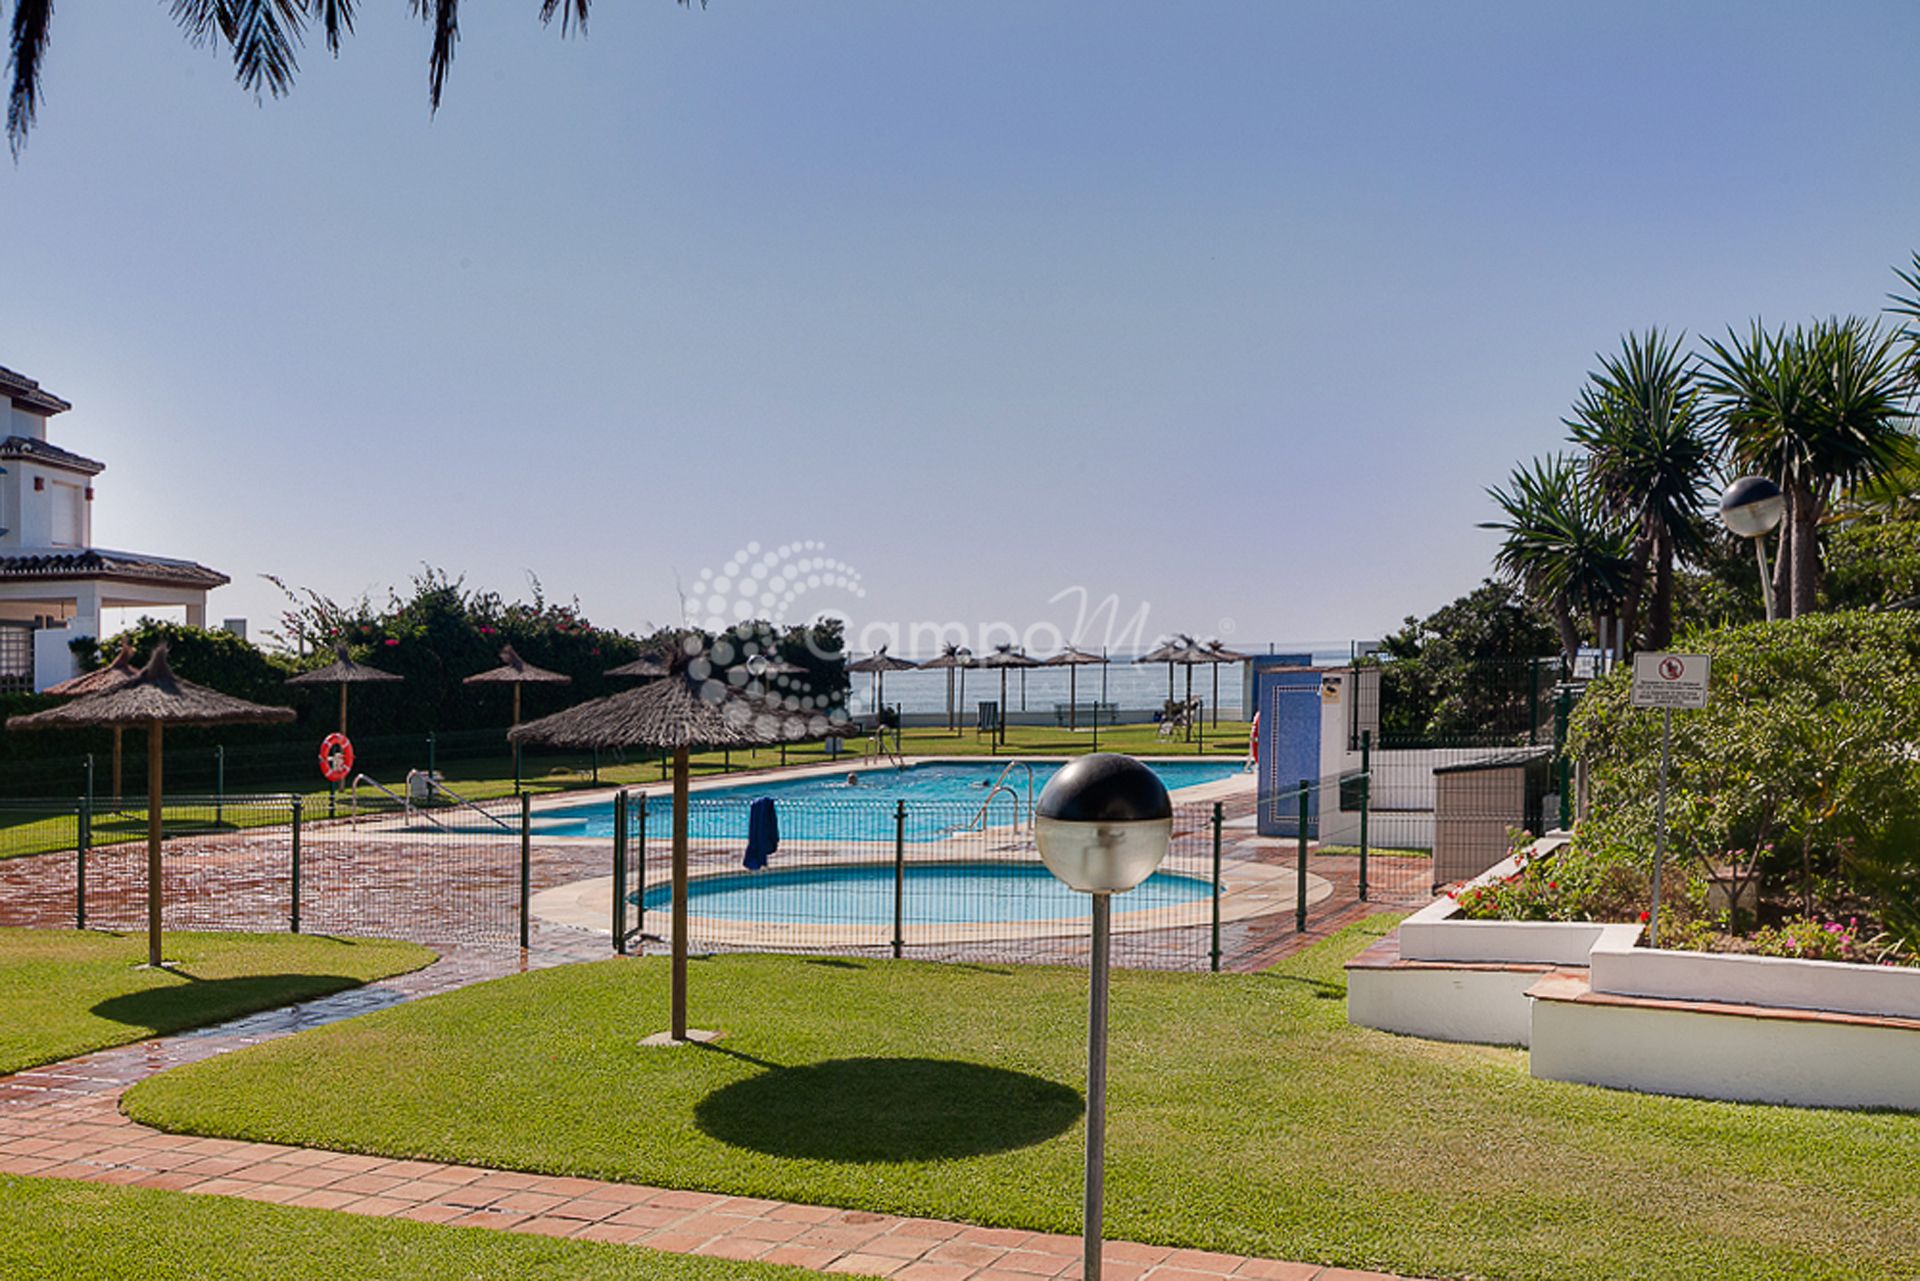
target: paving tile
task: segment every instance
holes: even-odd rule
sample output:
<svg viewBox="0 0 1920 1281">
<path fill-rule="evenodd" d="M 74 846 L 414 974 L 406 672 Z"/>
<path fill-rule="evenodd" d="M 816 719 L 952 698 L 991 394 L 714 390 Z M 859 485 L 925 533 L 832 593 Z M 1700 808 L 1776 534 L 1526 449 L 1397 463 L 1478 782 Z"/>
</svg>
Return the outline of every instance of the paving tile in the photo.
<svg viewBox="0 0 1920 1281">
<path fill-rule="evenodd" d="M 364 1196 L 339 1207 L 344 1211 L 356 1214 L 380 1217 L 394 1217 L 406 1210 L 413 1208 L 416 1203 L 383 1196 Z"/>
<path fill-rule="evenodd" d="M 644 1228 L 620 1225 L 608 1222 L 587 1224 L 575 1233 L 573 1239 L 598 1241 L 616 1244 L 630 1244 L 639 1240 L 647 1232 Z"/>
<path fill-rule="evenodd" d="M 983 1268 L 997 1264 L 1006 1252 L 1004 1248 L 968 1242 L 963 1240 L 951 1240 L 940 1244 L 924 1256 L 928 1261 L 966 1265 L 977 1268 Z"/>
<path fill-rule="evenodd" d="M 544 1216 L 536 1216 L 515 1226 L 513 1230 L 517 1232 L 553 1237 L 569 1237 L 584 1225 L 578 1220 L 560 1219 Z"/>
<path fill-rule="evenodd" d="M 447 1223 L 459 1218 L 469 1212 L 457 1207 L 433 1204 L 421 1204 L 412 1206 L 399 1212 L 397 1217 L 428 1223 Z"/>
<path fill-rule="evenodd" d="M 650 1248 L 670 1252 L 691 1253 L 697 1251 L 713 1238 L 710 1234 L 685 1232 L 677 1229 L 663 1229 L 646 1233 L 640 1242 Z"/>
<path fill-rule="evenodd" d="M 853 1253 L 844 1255 L 823 1269 L 829 1272 L 890 1276 L 907 1265 L 901 1260 L 873 1254 Z"/>
<path fill-rule="evenodd" d="M 1164 1260 L 1173 1252 L 1170 1248 L 1123 1241 L 1104 1241 L 1102 1245 L 1102 1262 L 1120 1261 L 1154 1265 Z"/>
<path fill-rule="evenodd" d="M 285 1204 L 310 1208 L 333 1210 L 338 1209 L 358 1199 L 354 1194 L 338 1192 L 323 1188 L 316 1188 L 299 1193 L 288 1200 Z"/>
<path fill-rule="evenodd" d="M 628 1208 L 618 1201 L 599 1199 L 592 1195 L 573 1198 L 557 1206 L 548 1213 L 552 1216 L 573 1219 L 577 1221 L 596 1222 L 609 1219 Z"/>
<path fill-rule="evenodd" d="M 916 1236 L 899 1232 L 889 1232 L 870 1239 L 862 1248 L 863 1252 L 908 1259 L 917 1259 L 945 1243 L 942 1239 Z"/>
<path fill-rule="evenodd" d="M 619 1225 L 648 1230 L 659 1230 L 679 1223 L 690 1216 L 687 1211 L 644 1205 L 629 1205 L 613 1215 L 610 1221 Z"/>
<path fill-rule="evenodd" d="M 709 1256 L 739 1261 L 745 1261 L 759 1258 L 776 1243 L 743 1238 L 736 1235 L 715 1237 L 698 1248 L 697 1253 Z"/>
<path fill-rule="evenodd" d="M 1322 1272 L 1320 1265 L 1288 1262 L 1263 1259 L 1248 1259 L 1232 1274 L 1237 1281 L 1318 1281 Z"/>
<path fill-rule="evenodd" d="M 898 1281 L 966 1281 L 976 1275 L 976 1270 L 965 1265 L 924 1261 L 911 1262 L 892 1275 Z"/>
<path fill-rule="evenodd" d="M 1244 1257 L 1222 1253 L 1188 1249 L 1174 1249 L 1161 1261 L 1164 1266 L 1230 1274 L 1244 1261 Z"/>
<path fill-rule="evenodd" d="M 509 1193 L 491 1202 L 487 1208 L 497 1212 L 514 1212 L 532 1215 L 542 1215 L 567 1202 L 567 1196 L 529 1190 Z M 481 1189 L 485 1186 L 484 1182 L 473 1186 Z"/>
<path fill-rule="evenodd" d="M 1067 1269 L 1076 1262 L 1060 1255 L 1016 1248 L 1007 1252 L 994 1266 L 999 1269 L 1034 1277 L 1054 1277 Z"/>
<path fill-rule="evenodd" d="M 811 1224 L 824 1222 L 837 1218 L 841 1212 L 833 1207 L 797 1204 L 781 1204 L 766 1216 L 773 1220 L 802 1222 Z M 918 1221 L 908 1220 L 908 1224 Z"/>
<path fill-rule="evenodd" d="M 1011 1248 L 1022 1246 L 1034 1233 L 1025 1230 L 972 1227 L 967 1227 L 959 1234 L 958 1239 L 966 1243 Z"/>
<path fill-rule="evenodd" d="M 765 1262 L 819 1270 L 840 1256 L 838 1251 L 802 1246 L 792 1243 L 774 1245 L 760 1258 Z"/>
<path fill-rule="evenodd" d="M 514 1227 L 531 1217 L 523 1214 L 497 1213 L 490 1210 L 482 1209 L 467 1212 L 446 1222 L 459 1226 L 471 1226 L 502 1230 Z"/>
</svg>

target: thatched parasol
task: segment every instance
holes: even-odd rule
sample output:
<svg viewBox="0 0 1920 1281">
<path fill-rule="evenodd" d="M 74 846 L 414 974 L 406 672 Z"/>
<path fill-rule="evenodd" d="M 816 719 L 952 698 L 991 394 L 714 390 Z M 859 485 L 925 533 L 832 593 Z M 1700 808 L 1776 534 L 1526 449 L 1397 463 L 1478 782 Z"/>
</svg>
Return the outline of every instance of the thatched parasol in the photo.
<svg viewBox="0 0 1920 1281">
<path fill-rule="evenodd" d="M 162 965 L 161 934 L 162 902 L 161 859 L 163 805 L 163 726 L 168 724 L 198 726 L 287 722 L 296 718 L 293 709 L 250 703 L 175 677 L 167 661 L 167 643 L 158 644 L 143 669 L 112 687 L 83 697 L 66 705 L 7 720 L 11 730 L 105 726 L 147 725 L 148 731 L 148 907 L 149 964 Z"/>
<path fill-rule="evenodd" d="M 958 673 L 958 706 L 963 715 L 964 705 L 964 673 L 967 668 L 974 665 L 972 650 L 955 643 L 946 643 L 939 655 L 921 664 L 924 669 L 945 669 L 947 673 L 947 729 L 957 730 L 955 684 Z"/>
<path fill-rule="evenodd" d="M 595 700 L 514 728 L 508 735 L 516 745 L 603 749 L 650 748 L 673 754 L 672 897 L 672 1011 L 668 1042 L 711 1038 L 712 1033 L 689 1035 L 686 1023 L 689 757 L 693 749 L 765 746 L 845 733 L 844 713 L 795 711 L 778 700 L 754 696 L 730 687 L 703 653 L 687 657 L 675 656 L 668 676 L 648 686 Z"/>
<path fill-rule="evenodd" d="M 650 655 L 642 655 L 634 660 L 606 671 L 605 676 L 639 679 L 657 679 L 668 674 L 669 668 L 666 659 Z"/>
<path fill-rule="evenodd" d="M 1069 730 L 1077 730 L 1077 667 L 1081 665 L 1104 665 L 1109 661 L 1106 657 L 1087 652 L 1070 645 L 1061 652 L 1042 661 L 1043 666 L 1065 666 L 1069 669 L 1070 685 L 1069 708 Z M 1096 709 L 1095 722 L 1097 734 L 1098 714 Z"/>
<path fill-rule="evenodd" d="M 1190 636 L 1175 635 L 1136 659 L 1135 664 L 1168 663 L 1168 677 L 1169 683 L 1167 701 L 1171 704 L 1175 696 L 1173 665 L 1180 660 L 1180 655 L 1193 648 L 1194 642 Z"/>
<path fill-rule="evenodd" d="M 1004 744 L 1007 710 L 1006 671 L 1011 668 L 1028 668 L 1040 666 L 1039 662 L 1008 644 L 999 644 L 993 652 L 977 660 L 977 666 L 1000 669 L 1000 695 L 998 721 L 995 743 Z"/>
<path fill-rule="evenodd" d="M 875 680 L 875 703 L 877 709 L 884 711 L 884 676 L 886 672 L 915 669 L 920 665 L 910 660 L 888 655 L 887 647 L 883 645 L 873 654 L 865 658 L 846 664 L 846 670 L 852 672 L 873 673 Z"/>
<path fill-rule="evenodd" d="M 1207 641 L 1198 652 L 1204 655 L 1203 661 L 1213 666 L 1212 679 L 1212 700 L 1211 723 L 1217 726 L 1218 722 L 1219 697 L 1218 688 L 1219 669 L 1221 665 L 1247 661 L 1252 656 L 1226 648 L 1221 640 L 1214 638 Z"/>
<path fill-rule="evenodd" d="M 131 642 L 122 640 L 119 652 L 109 664 L 93 671 L 81 674 L 47 688 L 44 693 L 56 696 L 80 696 L 112 689 L 132 678 L 138 671 Z M 111 726 L 111 795 L 116 806 L 121 798 L 122 758 L 122 725 Z"/>
<path fill-rule="evenodd" d="M 516 726 L 520 723 L 522 704 L 522 686 L 529 683 L 550 684 L 572 683 L 569 676 L 527 663 L 517 653 L 510 643 L 500 649 L 501 666 L 464 678 L 463 685 L 510 683 L 513 690 L 512 725 Z"/>
<path fill-rule="evenodd" d="M 358 683 L 396 682 L 403 680 L 400 676 L 352 661 L 345 643 L 337 646 L 337 657 L 335 662 L 325 667 L 289 678 L 286 683 L 293 685 L 314 685 L 339 684 L 339 731 L 344 737 L 347 733 L 348 685 Z"/>
</svg>

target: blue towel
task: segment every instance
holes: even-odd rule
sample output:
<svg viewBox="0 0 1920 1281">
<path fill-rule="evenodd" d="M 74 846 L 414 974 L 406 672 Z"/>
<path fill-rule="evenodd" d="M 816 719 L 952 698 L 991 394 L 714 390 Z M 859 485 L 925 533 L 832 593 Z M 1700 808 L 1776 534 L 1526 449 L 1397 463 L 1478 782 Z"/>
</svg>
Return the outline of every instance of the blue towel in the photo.
<svg viewBox="0 0 1920 1281">
<path fill-rule="evenodd" d="M 769 855 L 778 849 L 779 839 L 777 816 L 773 799 L 765 796 L 753 800 L 750 806 L 747 845 L 743 865 L 750 870 L 761 870 L 767 865 Z"/>
</svg>

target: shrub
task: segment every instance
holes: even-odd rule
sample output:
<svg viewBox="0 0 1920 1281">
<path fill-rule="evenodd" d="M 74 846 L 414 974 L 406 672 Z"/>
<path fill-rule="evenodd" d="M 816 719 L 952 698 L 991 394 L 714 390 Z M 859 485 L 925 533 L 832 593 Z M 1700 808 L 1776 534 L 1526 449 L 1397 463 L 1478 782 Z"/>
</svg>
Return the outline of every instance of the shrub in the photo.
<svg viewBox="0 0 1920 1281">
<path fill-rule="evenodd" d="M 1898 939 L 1920 939 L 1920 615 L 1854 612 L 1696 633 L 1675 646 L 1713 656 L 1712 704 L 1704 711 L 1674 713 L 1668 849 L 1697 872 L 1720 866 L 1759 883 L 1763 908 L 1873 916 Z M 1621 852 L 1638 867 L 1650 868 L 1660 754 L 1661 715 L 1629 706 L 1630 672 L 1623 669 L 1593 683 L 1572 718 L 1568 749 L 1589 768 L 1590 807 L 1581 849 Z"/>
</svg>

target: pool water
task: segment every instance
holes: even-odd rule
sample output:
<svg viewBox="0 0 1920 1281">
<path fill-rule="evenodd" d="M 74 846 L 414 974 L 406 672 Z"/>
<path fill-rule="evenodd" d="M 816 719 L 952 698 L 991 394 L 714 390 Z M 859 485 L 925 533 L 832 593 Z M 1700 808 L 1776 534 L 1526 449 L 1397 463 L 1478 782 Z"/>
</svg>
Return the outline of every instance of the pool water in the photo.
<svg viewBox="0 0 1920 1281">
<path fill-rule="evenodd" d="M 848 772 L 781 779 L 764 779 L 694 793 L 690 799 L 689 834 L 695 840 L 745 840 L 748 801 L 764 796 L 775 800 L 782 839 L 891 841 L 895 834 L 897 802 L 906 802 L 905 837 L 910 844 L 932 841 L 971 824 L 1009 761 L 1001 759 L 978 762 L 935 763 L 866 768 L 850 762 Z M 532 820 L 535 833 L 544 836 L 610 839 L 613 825 L 611 800 L 538 810 Z M 1171 790 L 1222 780 L 1242 772 L 1236 761 L 1147 762 Z M 671 820 L 671 795 L 664 786 L 646 790 L 646 822 L 649 839 L 667 834 Z M 1016 797 L 1002 790 L 992 795 L 988 816 L 989 825 L 1011 824 L 1016 820 Z M 1018 817 L 1026 816 L 1028 794 L 1026 762 L 1007 772 L 1006 782 L 1017 794 Z M 1064 761 L 1032 761 L 1034 799 Z M 639 799 L 634 795 L 630 823 L 638 826 Z"/>
<path fill-rule="evenodd" d="M 689 911 L 694 916 L 716 920 L 799 925 L 889 925 L 893 919 L 894 868 L 890 863 L 780 868 L 776 854 L 774 867 L 760 873 L 736 873 L 694 878 L 689 884 Z M 1090 914 L 1089 896 L 1068 889 L 1041 864 L 1035 863 L 908 863 L 904 877 L 903 910 L 906 925 L 989 923 L 1085 919 Z M 1211 895 L 1209 882 L 1177 873 L 1157 872 L 1141 885 L 1116 899 L 1116 911 L 1131 912 L 1190 903 Z M 648 912 L 668 910 L 671 887 L 662 883 L 646 891 L 644 905 Z"/>
</svg>

